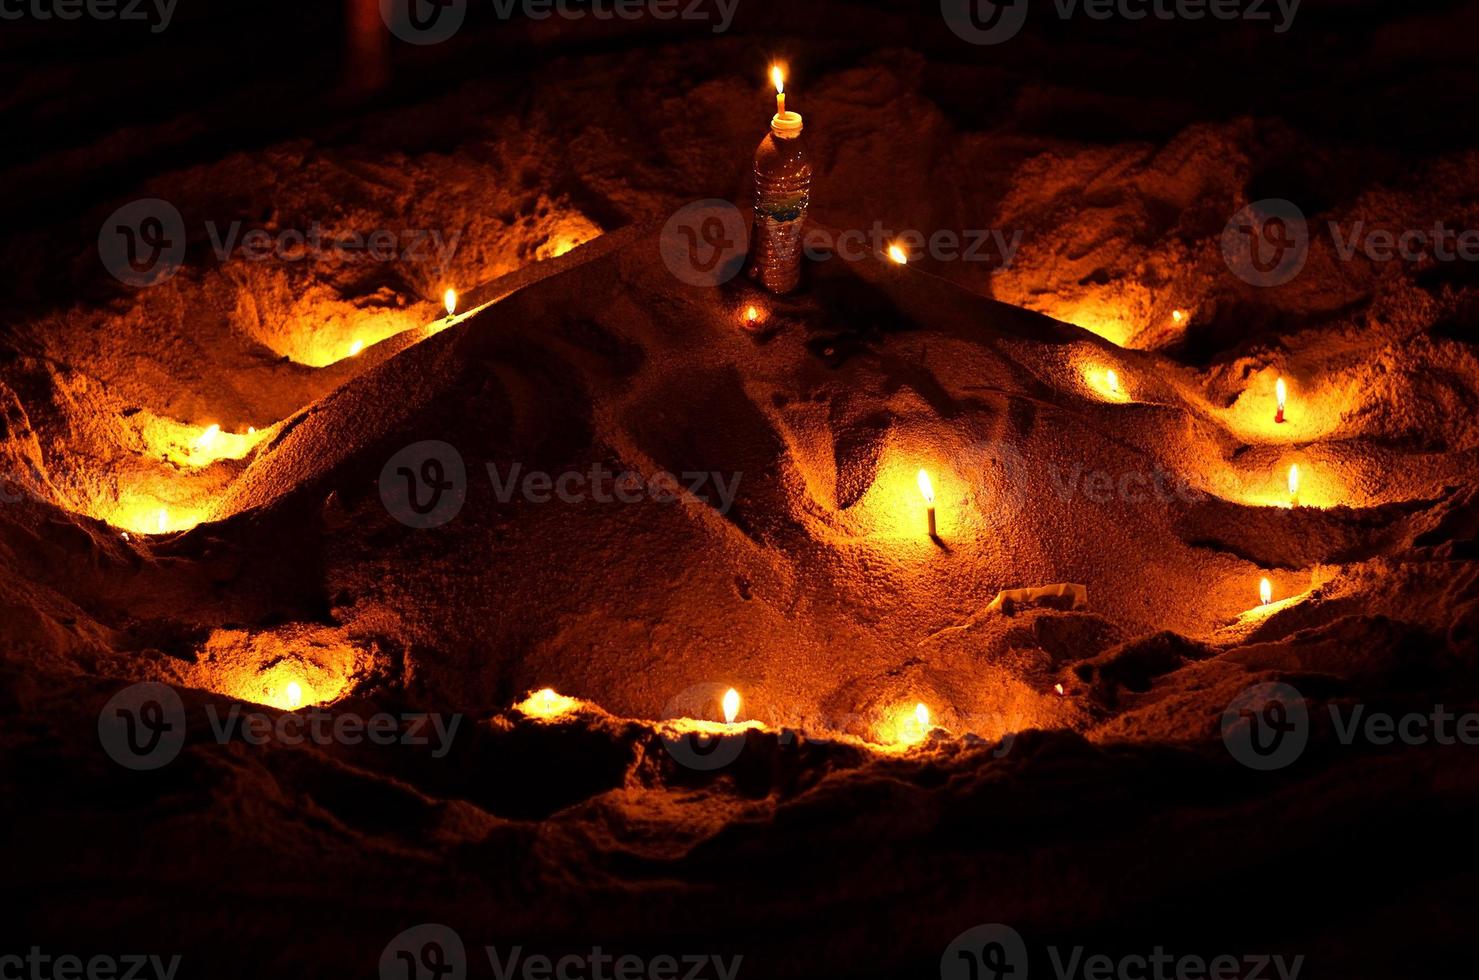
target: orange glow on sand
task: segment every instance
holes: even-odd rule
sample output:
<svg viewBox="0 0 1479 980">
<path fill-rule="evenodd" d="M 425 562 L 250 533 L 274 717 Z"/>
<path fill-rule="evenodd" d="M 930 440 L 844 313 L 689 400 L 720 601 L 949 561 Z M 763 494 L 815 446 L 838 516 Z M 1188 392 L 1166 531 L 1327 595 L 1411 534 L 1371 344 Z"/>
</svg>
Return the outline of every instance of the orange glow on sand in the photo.
<svg viewBox="0 0 1479 980">
<path fill-rule="evenodd" d="M 116 504 L 110 505 L 103 503 L 97 508 L 100 518 L 115 528 L 144 535 L 163 535 L 189 530 L 206 518 L 203 511 L 184 506 L 170 504 L 162 506 L 159 498 L 143 494 L 122 495 Z"/>
<path fill-rule="evenodd" d="M 893 710 L 878 728 L 879 743 L 885 746 L 907 748 L 924 742 L 934 727 L 930 710 L 924 702 L 917 702 L 912 705 L 900 705 Z"/>
<path fill-rule="evenodd" d="M 991 495 L 995 488 L 988 480 L 977 487 L 968 476 L 949 464 L 968 460 L 968 454 L 959 457 L 950 445 L 923 445 L 910 439 L 885 452 L 868 490 L 850 507 L 833 515 L 833 519 L 817 527 L 815 532 L 834 540 L 848 539 L 882 548 L 895 559 L 912 553 L 915 558 L 922 556 L 926 548 L 935 553 L 941 544 L 922 533 L 929 527 L 929 511 L 937 509 L 937 531 L 944 540 L 955 540 L 954 547 L 966 547 L 981 529 L 981 511 L 971 500 Z M 935 503 L 930 502 L 921 486 L 919 462 L 923 459 L 949 461 L 925 472 Z M 813 491 L 824 501 L 831 488 L 821 483 Z"/>
<path fill-rule="evenodd" d="M 1088 353 L 1078 359 L 1081 376 L 1085 385 L 1090 389 L 1094 396 L 1103 401 L 1124 403 L 1130 400 L 1126 392 L 1123 380 L 1116 369 L 1105 365 L 1094 357 L 1093 353 Z"/>
<path fill-rule="evenodd" d="M 353 688 L 357 678 L 367 675 L 373 667 L 374 655 L 344 641 L 339 630 L 300 624 L 292 624 L 265 631 L 215 630 L 195 652 L 194 662 L 175 664 L 173 681 L 247 702 L 290 711 L 337 701 Z"/>
<path fill-rule="evenodd" d="M 561 695 L 551 688 L 546 687 L 532 693 L 523 701 L 514 706 L 527 716 L 546 719 L 557 718 L 573 712 L 579 707 L 580 703 L 577 699 Z"/>
</svg>

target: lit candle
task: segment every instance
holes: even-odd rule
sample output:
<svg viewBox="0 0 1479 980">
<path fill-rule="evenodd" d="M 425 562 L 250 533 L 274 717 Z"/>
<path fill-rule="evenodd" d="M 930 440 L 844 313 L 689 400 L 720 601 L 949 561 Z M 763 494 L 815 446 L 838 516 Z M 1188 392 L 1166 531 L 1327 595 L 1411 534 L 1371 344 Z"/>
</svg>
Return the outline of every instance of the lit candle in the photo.
<svg viewBox="0 0 1479 980">
<path fill-rule="evenodd" d="M 897 244 L 892 244 L 888 246 L 887 253 L 888 257 L 895 263 L 901 265 L 905 265 L 908 260 L 907 254 L 902 247 Z"/>
<path fill-rule="evenodd" d="M 219 424 L 212 424 L 204 430 L 202 434 L 196 439 L 196 446 L 202 449 L 209 450 L 221 432 Z"/>
<path fill-rule="evenodd" d="M 300 706 L 302 702 L 302 690 L 300 684 L 296 681 L 291 681 L 286 686 L 286 697 L 289 707 L 296 708 Z"/>
<path fill-rule="evenodd" d="M 784 71 L 780 65 L 773 65 L 771 71 L 771 78 L 777 93 L 777 115 L 783 115 L 785 112 Z"/>
<path fill-rule="evenodd" d="M 934 503 L 934 493 L 930 479 L 925 469 L 920 469 L 917 478 L 919 488 L 927 503 L 928 534 L 930 538 L 937 539 L 936 514 Z"/>
<path fill-rule="evenodd" d="M 348 356 L 352 357 L 356 356 L 362 351 L 364 344 L 361 339 L 355 339 L 351 344 L 348 351 Z"/>
<path fill-rule="evenodd" d="M 573 710 L 577 705 L 576 699 L 559 694 L 551 688 L 546 687 L 530 694 L 524 701 L 514 707 L 530 717 L 548 718 L 558 717 Z"/>
<path fill-rule="evenodd" d="M 736 689 L 730 687 L 722 697 L 722 708 L 726 724 L 733 724 L 738 714 L 741 701 L 739 693 Z"/>
<path fill-rule="evenodd" d="M 1276 391 L 1277 409 L 1275 421 L 1277 425 L 1285 422 L 1285 415 L 1286 397 L 1287 393 L 1286 384 L 1283 378 L 1279 377 L 1276 381 Z"/>
<path fill-rule="evenodd" d="M 162 534 L 166 532 L 168 518 L 167 509 L 162 508 L 158 511 L 157 518 L 157 532 Z"/>
<path fill-rule="evenodd" d="M 919 728 L 921 734 L 925 734 L 929 732 L 930 728 L 930 713 L 928 708 L 922 701 L 915 705 L 914 716 Z"/>
<path fill-rule="evenodd" d="M 1063 696 L 1065 693 L 1065 689 L 1061 683 L 1057 683 L 1054 688 L 1056 693 L 1060 696 Z"/>
<path fill-rule="evenodd" d="M 1290 497 L 1292 507 L 1299 507 L 1299 483 L 1300 477 L 1298 465 L 1295 464 L 1290 467 L 1288 475 L 1288 490 Z"/>
<path fill-rule="evenodd" d="M 744 324 L 747 328 L 752 329 L 756 328 L 761 323 L 761 314 L 759 309 L 755 305 L 750 305 L 745 309 L 743 317 Z"/>
<path fill-rule="evenodd" d="M 1172 311 L 1172 318 L 1175 323 L 1179 325 L 1185 321 L 1187 315 L 1181 310 L 1177 309 Z"/>
<path fill-rule="evenodd" d="M 455 289 L 449 288 L 445 292 L 443 297 L 445 310 L 448 318 L 450 319 L 456 311 L 458 300 L 458 295 Z"/>
<path fill-rule="evenodd" d="M 1262 577 L 1259 588 L 1261 605 L 1268 605 L 1272 600 L 1272 586 L 1271 581 L 1266 577 Z"/>
<path fill-rule="evenodd" d="M 1119 394 L 1119 379 L 1116 371 L 1110 368 L 1106 374 L 1107 385 L 1110 391 L 1115 394 Z"/>
</svg>

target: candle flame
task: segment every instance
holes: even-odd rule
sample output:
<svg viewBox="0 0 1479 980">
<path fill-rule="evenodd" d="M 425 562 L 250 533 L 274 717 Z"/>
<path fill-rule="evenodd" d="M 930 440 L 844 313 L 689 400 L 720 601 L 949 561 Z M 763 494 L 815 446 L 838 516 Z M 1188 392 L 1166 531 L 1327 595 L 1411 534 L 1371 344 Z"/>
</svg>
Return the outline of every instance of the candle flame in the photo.
<svg viewBox="0 0 1479 980">
<path fill-rule="evenodd" d="M 1186 319 L 1186 314 L 1181 310 L 1177 309 L 1172 311 L 1172 318 L 1175 323 L 1180 324 Z"/>
<path fill-rule="evenodd" d="M 1300 477 L 1298 465 L 1296 464 L 1290 467 L 1288 475 L 1288 489 L 1291 496 L 1297 496 L 1299 489 L 1299 485 Z"/>
<path fill-rule="evenodd" d="M 737 717 L 740 705 L 740 694 L 735 688 L 729 688 L 723 696 L 722 704 L 724 719 L 727 724 L 732 724 Z"/>
<path fill-rule="evenodd" d="M 557 717 L 573 710 L 578 704 L 576 699 L 561 695 L 551 688 L 546 687 L 532 693 L 522 702 L 515 706 L 520 711 L 529 716 L 545 718 Z"/>
<path fill-rule="evenodd" d="M 1056 693 L 1060 696 L 1064 695 L 1065 691 L 1063 686 L 1061 683 L 1057 683 L 1054 688 Z"/>
<path fill-rule="evenodd" d="M 778 94 L 784 94 L 784 71 L 780 65 L 773 65 L 770 73 L 772 82 Z"/>
<path fill-rule="evenodd" d="M 167 530 L 168 514 L 166 508 L 162 508 L 158 511 L 157 518 L 157 532 L 162 534 Z"/>
<path fill-rule="evenodd" d="M 205 429 L 202 433 L 195 441 L 195 445 L 199 448 L 208 450 L 215 442 L 221 431 L 219 424 L 212 424 Z"/>
<path fill-rule="evenodd" d="M 1261 605 L 1268 605 L 1272 600 L 1272 585 L 1270 580 L 1266 577 L 1261 579 L 1259 588 Z"/>
<path fill-rule="evenodd" d="M 363 350 L 364 344 L 363 339 L 355 339 L 351 344 L 348 351 L 348 356 L 353 357 L 358 355 Z"/>
<path fill-rule="evenodd" d="M 1286 384 L 1283 378 L 1279 377 L 1276 381 L 1276 397 L 1278 409 L 1282 412 L 1285 408 L 1287 391 Z"/>
<path fill-rule="evenodd" d="M 891 244 L 887 250 L 888 257 L 894 262 L 898 264 L 903 265 L 907 263 L 908 259 L 907 253 L 898 244 Z"/>
<path fill-rule="evenodd" d="M 444 292 L 443 303 L 448 317 L 452 316 L 456 311 L 458 300 L 458 295 L 455 289 L 449 288 Z"/>
<path fill-rule="evenodd" d="M 748 323 L 753 324 L 757 322 L 760 318 L 760 312 L 755 306 L 751 305 L 746 308 L 745 313 L 745 318 Z"/>
<path fill-rule="evenodd" d="M 915 705 L 914 716 L 916 721 L 920 728 L 921 732 L 928 732 L 930 724 L 930 713 L 928 708 L 922 701 Z"/>
<path fill-rule="evenodd" d="M 919 488 L 927 503 L 932 505 L 934 502 L 934 493 L 931 481 L 928 474 L 923 468 L 918 471 L 917 481 Z"/>
<path fill-rule="evenodd" d="M 297 708 L 302 704 L 303 696 L 301 685 L 296 681 L 291 681 L 286 686 L 285 692 L 287 704 L 291 708 Z"/>
<path fill-rule="evenodd" d="M 1106 373 L 1106 379 L 1109 390 L 1115 393 L 1119 393 L 1119 379 L 1116 371 L 1110 368 Z"/>
</svg>

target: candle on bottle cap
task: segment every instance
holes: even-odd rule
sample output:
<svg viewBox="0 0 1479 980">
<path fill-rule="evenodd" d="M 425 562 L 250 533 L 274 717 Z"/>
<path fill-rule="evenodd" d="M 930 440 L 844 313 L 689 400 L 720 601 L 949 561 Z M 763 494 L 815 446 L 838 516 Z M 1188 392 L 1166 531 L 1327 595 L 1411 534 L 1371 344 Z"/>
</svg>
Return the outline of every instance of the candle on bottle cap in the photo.
<svg viewBox="0 0 1479 980">
<path fill-rule="evenodd" d="M 802 131 L 803 125 L 802 115 L 785 109 L 784 70 L 780 65 L 773 65 L 771 69 L 771 78 L 776 90 L 777 110 L 771 121 L 772 131 L 778 136 L 789 138 L 796 136 Z"/>
</svg>

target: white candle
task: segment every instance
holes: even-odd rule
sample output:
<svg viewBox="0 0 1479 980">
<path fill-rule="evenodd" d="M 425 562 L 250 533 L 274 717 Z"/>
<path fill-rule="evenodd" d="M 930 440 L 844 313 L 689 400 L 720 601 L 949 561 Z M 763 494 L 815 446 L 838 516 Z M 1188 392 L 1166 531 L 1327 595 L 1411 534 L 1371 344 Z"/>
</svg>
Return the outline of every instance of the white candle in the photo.
<svg viewBox="0 0 1479 980">
<path fill-rule="evenodd" d="M 936 523 L 936 512 L 934 504 L 934 493 L 930 479 L 925 469 L 920 469 L 917 478 L 919 488 L 927 503 L 928 534 L 930 538 L 934 539 L 938 537 Z"/>
</svg>

